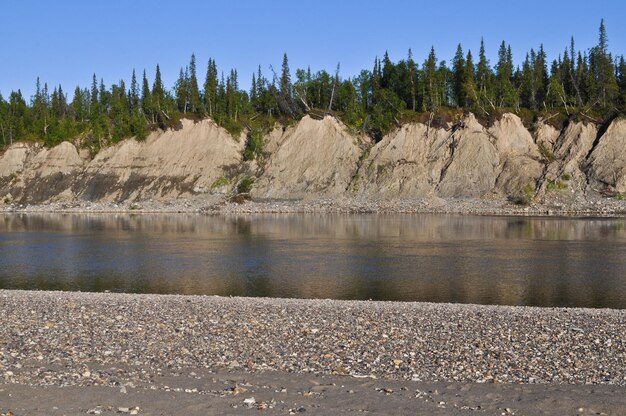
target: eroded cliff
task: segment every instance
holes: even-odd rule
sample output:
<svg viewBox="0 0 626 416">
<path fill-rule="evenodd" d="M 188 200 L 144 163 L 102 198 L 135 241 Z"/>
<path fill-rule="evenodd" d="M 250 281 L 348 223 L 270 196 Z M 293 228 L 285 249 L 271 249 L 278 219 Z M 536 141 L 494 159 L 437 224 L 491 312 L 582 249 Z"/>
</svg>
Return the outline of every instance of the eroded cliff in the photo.
<svg viewBox="0 0 626 416">
<path fill-rule="evenodd" d="M 338 120 L 329 116 L 319 120 L 308 117 L 289 127 L 277 127 L 265 136 L 265 152 L 258 161 L 244 163 L 245 133 L 236 138 L 208 119 L 200 122 L 184 121 L 181 129 L 154 132 L 144 141 L 129 139 L 102 150 L 92 157 L 68 141 L 50 149 L 34 143 L 15 143 L 0 155 L 0 202 L 29 204 L 68 201 L 165 201 L 218 193 L 233 194 L 242 178 L 251 177 L 255 180 L 249 193 L 256 199 L 291 199 L 352 197 L 360 199 L 442 198 L 482 197 L 518 199 L 524 197 L 544 198 L 558 192 L 564 201 L 585 197 L 589 192 L 626 193 L 626 120 L 618 118 L 602 128 L 592 123 L 570 121 L 560 130 L 539 121 L 530 131 L 515 114 L 506 114 L 489 126 L 484 126 L 471 114 L 442 128 L 413 122 L 399 127 L 375 144 L 366 136 L 353 134 Z"/>
</svg>

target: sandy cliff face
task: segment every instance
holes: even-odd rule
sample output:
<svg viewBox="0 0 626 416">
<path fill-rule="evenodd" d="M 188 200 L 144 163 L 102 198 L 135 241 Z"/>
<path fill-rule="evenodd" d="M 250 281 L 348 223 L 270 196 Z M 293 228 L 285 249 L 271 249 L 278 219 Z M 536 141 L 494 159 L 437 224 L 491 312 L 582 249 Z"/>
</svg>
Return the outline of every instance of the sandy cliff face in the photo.
<svg viewBox="0 0 626 416">
<path fill-rule="evenodd" d="M 19 143 L 13 145 L 6 151 L 0 160 L 0 191 L 4 194 L 4 198 L 8 200 L 15 200 L 27 203 L 66 201 L 74 199 L 74 195 L 69 189 L 76 175 L 83 169 L 85 162 L 80 156 L 75 146 L 68 142 L 64 142 L 52 148 L 43 148 L 39 145 Z"/>
<path fill-rule="evenodd" d="M 280 137 L 270 137 L 270 145 L 276 150 L 269 155 L 265 169 L 254 185 L 252 192 L 253 197 L 264 198 L 301 199 L 310 195 L 319 196 L 339 196 L 346 193 L 357 170 L 358 163 L 363 151 L 371 145 L 368 138 L 361 136 L 352 136 L 337 119 L 328 116 L 319 121 L 306 116 L 296 125 L 286 129 Z"/>
<path fill-rule="evenodd" d="M 484 195 L 493 189 L 497 178 L 497 167 L 501 164 L 493 137 L 489 136 L 483 126 L 478 123 L 475 117 L 471 115 L 464 120 L 464 126 L 455 133 L 452 151 L 449 162 L 442 172 L 441 181 L 437 188 L 438 194 L 443 197 L 476 197 Z"/>
<path fill-rule="evenodd" d="M 590 155 L 588 162 L 589 169 L 588 174 L 590 179 L 596 187 L 601 188 L 605 186 L 613 187 L 617 192 L 626 193 L 626 120 L 620 119 L 613 122 L 599 140 L 597 146 Z"/>
<path fill-rule="evenodd" d="M 582 195 L 587 187 L 588 179 L 584 171 L 587 157 L 592 150 L 598 133 L 598 128 L 594 124 L 579 122 L 571 122 L 563 129 L 553 145 L 551 150 L 552 156 L 539 183 L 540 194 L 544 195 L 559 189 L 568 190 L 561 195 L 567 195 L 571 198 Z"/>
<path fill-rule="evenodd" d="M 430 129 L 424 124 L 406 124 L 399 129 L 389 134 L 371 149 L 368 156 L 362 163 L 355 188 L 360 196 L 376 195 L 387 198 L 402 197 L 415 197 L 431 195 L 440 181 L 441 171 L 449 154 L 449 147 L 446 142 L 450 138 L 451 132 L 444 129 Z"/>
<path fill-rule="evenodd" d="M 129 139 L 103 150 L 92 159 L 79 152 L 73 144 L 66 142 L 50 149 L 31 143 L 16 143 L 0 154 L 0 202 L 40 203 L 79 200 L 102 201 L 168 200 L 223 191 L 232 192 L 241 176 L 247 175 L 256 177 L 251 193 L 254 198 L 300 199 L 325 197 L 394 198 L 448 197 L 518 197 L 535 188 L 540 198 L 558 195 L 561 201 L 584 198 L 587 193 L 602 189 L 626 193 L 626 120 L 618 119 L 602 130 L 592 123 L 570 122 L 560 131 L 546 124 L 539 124 L 532 135 L 516 115 L 507 114 L 488 128 L 481 125 L 472 114 L 442 129 L 418 123 L 407 124 L 390 133 L 375 145 L 367 137 L 351 134 L 343 124 L 330 116 L 318 121 L 308 117 L 287 128 L 277 127 L 265 136 L 265 155 L 260 161 L 244 162 L 245 134 L 237 140 L 210 120 L 199 122 L 184 121 L 181 129 L 155 132 L 142 142 Z"/>
<path fill-rule="evenodd" d="M 164 200 L 209 192 L 213 183 L 225 175 L 226 170 L 241 163 L 245 140 L 235 140 L 223 129 L 208 119 L 197 123 L 187 120 L 183 120 L 183 129 L 152 133 L 144 142 L 126 140 L 113 147 L 101 151 L 89 164 L 75 185 L 74 190 L 79 197 L 90 200 L 132 200 L 151 199 Z"/>
<path fill-rule="evenodd" d="M 527 185 L 534 189 L 543 172 L 543 166 L 540 161 L 541 157 L 538 147 L 529 131 L 525 128 L 520 119 L 514 114 L 505 114 L 501 119 L 495 122 L 488 132 L 495 140 L 495 145 L 501 164 L 497 167 L 498 175 L 496 182 L 496 189 L 500 194 L 510 196 L 519 196 Z"/>
<path fill-rule="evenodd" d="M 516 115 L 506 114 L 489 129 L 482 126 L 471 113 L 464 120 L 447 128 L 429 128 L 422 124 L 408 124 L 391 133 L 375 146 L 361 168 L 359 177 L 360 193 L 366 195 L 378 195 L 388 197 L 421 197 L 431 195 L 446 197 L 477 197 L 493 193 L 504 195 L 518 195 L 527 184 L 535 185 L 542 172 L 539 152 L 533 138 Z"/>
<path fill-rule="evenodd" d="M 102 150 L 90 162 L 81 158 L 75 146 L 67 142 L 50 149 L 18 143 L 10 147 L 0 159 L 0 196 L 10 194 L 12 199 L 24 203 L 39 203 L 79 199 L 84 200 L 128 201 L 147 199 L 164 200 L 210 192 L 213 183 L 226 175 L 229 170 L 241 163 L 245 140 L 234 140 L 225 130 L 208 120 L 197 123 L 185 120 L 182 129 L 152 133 L 143 143 L 131 139 L 122 141 L 116 145 Z"/>
</svg>

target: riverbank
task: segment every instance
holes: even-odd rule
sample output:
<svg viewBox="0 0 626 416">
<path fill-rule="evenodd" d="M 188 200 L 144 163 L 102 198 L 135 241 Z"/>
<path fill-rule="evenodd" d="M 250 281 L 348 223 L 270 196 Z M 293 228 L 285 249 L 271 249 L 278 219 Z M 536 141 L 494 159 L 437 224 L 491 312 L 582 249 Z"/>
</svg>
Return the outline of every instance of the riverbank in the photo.
<svg viewBox="0 0 626 416">
<path fill-rule="evenodd" d="M 0 212 L 17 212 L 21 213 L 42 212 L 81 213 L 188 213 L 221 214 L 282 213 L 440 213 L 474 215 L 561 216 L 626 216 L 626 201 L 615 198 L 608 198 L 600 196 L 564 201 L 557 197 L 526 205 L 522 205 L 499 198 L 452 198 L 444 199 L 435 197 L 404 199 L 315 198 L 300 200 L 251 200 L 212 195 L 211 196 L 184 198 L 164 202 L 151 200 L 139 202 L 92 202 L 88 201 L 60 202 L 38 205 L 9 204 L 0 206 Z"/>
<path fill-rule="evenodd" d="M 368 410 L 375 414 L 402 413 L 402 409 L 422 410 L 431 414 L 464 414 L 476 409 L 491 414 L 622 414 L 626 408 L 626 310 L 559 309 L 444 304 L 144 295 L 93 293 L 4 291 L 0 291 L 0 372 L 4 380 L 0 387 L 0 413 L 30 414 L 108 414 L 124 412 L 175 414 L 237 413 L 255 408 L 277 414 L 305 411 L 328 413 L 339 407 L 347 413 Z"/>
</svg>

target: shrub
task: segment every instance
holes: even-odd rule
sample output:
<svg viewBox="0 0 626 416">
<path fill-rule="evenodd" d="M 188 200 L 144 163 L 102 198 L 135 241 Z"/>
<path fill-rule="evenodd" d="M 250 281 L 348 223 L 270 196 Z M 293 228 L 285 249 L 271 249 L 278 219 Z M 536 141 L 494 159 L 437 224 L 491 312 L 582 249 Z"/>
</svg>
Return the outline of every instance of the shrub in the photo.
<svg viewBox="0 0 626 416">
<path fill-rule="evenodd" d="M 527 206 L 528 205 L 532 202 L 534 196 L 535 190 L 534 186 L 530 184 L 527 184 L 522 190 L 522 194 L 518 197 L 511 198 L 510 200 L 512 200 L 515 204 Z"/>
<path fill-rule="evenodd" d="M 242 194 L 246 194 L 250 192 L 253 184 L 254 183 L 254 179 L 253 177 L 245 176 L 239 183 L 237 187 L 237 193 Z"/>
<path fill-rule="evenodd" d="M 546 191 L 551 192 L 556 191 L 560 191 L 567 188 L 567 184 L 564 182 L 560 180 L 556 181 L 552 180 L 549 180 L 547 185 L 546 186 Z"/>
<path fill-rule="evenodd" d="M 229 184 L 229 180 L 225 177 L 221 177 L 213 182 L 211 186 L 211 189 L 219 188 L 225 186 L 226 186 Z"/>
<path fill-rule="evenodd" d="M 258 129 L 252 129 L 248 134 L 246 145 L 246 148 L 244 152 L 244 160 L 248 161 L 253 160 L 258 157 L 262 155 L 264 148 L 264 141 L 263 134 L 262 130 Z"/>
<path fill-rule="evenodd" d="M 549 150 L 546 145 L 542 142 L 538 143 L 538 148 L 541 155 L 546 161 L 551 162 L 555 161 L 556 159 L 552 151 Z"/>
</svg>

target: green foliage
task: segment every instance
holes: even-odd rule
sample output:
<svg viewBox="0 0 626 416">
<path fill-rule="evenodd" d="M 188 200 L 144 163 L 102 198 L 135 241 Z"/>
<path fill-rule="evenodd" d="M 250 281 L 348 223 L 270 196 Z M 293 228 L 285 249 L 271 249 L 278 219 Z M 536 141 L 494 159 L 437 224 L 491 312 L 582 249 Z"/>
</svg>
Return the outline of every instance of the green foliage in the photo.
<svg viewBox="0 0 626 416">
<path fill-rule="evenodd" d="M 253 129 L 249 131 L 247 139 L 246 146 L 244 153 L 244 160 L 248 161 L 253 160 L 258 157 L 262 155 L 264 147 L 264 135 L 262 129 Z"/>
<path fill-rule="evenodd" d="M 228 118 L 220 118 L 222 119 L 216 120 L 218 124 L 226 130 L 227 130 L 230 135 L 235 139 L 239 139 L 240 135 L 244 128 L 243 124 L 235 120 Z"/>
<path fill-rule="evenodd" d="M 523 189 L 523 200 L 525 204 L 529 204 L 532 200 L 534 193 L 535 190 L 533 186 L 529 184 L 527 184 Z"/>
<path fill-rule="evenodd" d="M 374 103 L 369 114 L 369 121 L 366 121 L 366 130 L 374 139 L 378 141 L 394 127 L 399 124 L 399 119 L 405 107 L 405 103 L 399 99 L 396 94 L 388 90 L 382 89 L 376 92 L 374 99 Z"/>
<path fill-rule="evenodd" d="M 230 181 L 225 177 L 220 177 L 212 183 L 211 188 L 211 190 L 225 186 L 229 185 Z"/>
<path fill-rule="evenodd" d="M 626 194 L 621 193 L 617 193 L 619 194 L 616 194 L 615 199 L 618 201 L 624 201 L 626 198 Z"/>
<path fill-rule="evenodd" d="M 531 184 L 527 184 L 522 190 L 521 196 L 513 198 L 513 202 L 517 204 L 517 205 L 521 205 L 525 206 L 530 205 L 534 197 L 535 191 L 535 187 Z"/>
<path fill-rule="evenodd" d="M 237 186 L 237 193 L 240 194 L 248 194 L 251 190 L 255 179 L 252 177 L 246 176 L 241 180 Z"/>
<path fill-rule="evenodd" d="M 539 142 L 538 144 L 538 148 L 540 153 L 544 160 L 545 160 L 550 163 L 556 160 L 554 153 L 549 149 L 547 147 L 543 142 Z"/>
<path fill-rule="evenodd" d="M 530 129 L 540 118 L 559 129 L 569 120 L 605 120 L 610 115 L 626 111 L 626 62 L 623 57 L 610 54 L 606 26 L 601 21 L 597 45 L 586 51 L 576 51 L 573 39 L 560 56 L 550 62 L 542 45 L 526 53 L 519 68 L 514 68 L 512 48 L 505 42 L 501 42 L 496 65 L 490 65 L 483 41 L 476 59 L 459 44 L 450 66 L 438 59 L 433 46 L 422 64 L 416 64 L 411 49 L 404 59 L 394 62 L 387 52 L 382 59 L 376 57 L 372 70 L 362 70 L 354 79 L 342 78 L 339 65 L 333 73 L 323 70 L 313 73 L 310 68 L 298 69 L 292 75 L 286 54 L 279 72 L 267 78 L 259 68 L 253 76 L 250 91 L 240 89 L 237 69 L 219 70 L 214 59 L 209 59 L 202 89 L 199 84 L 195 56 L 181 69 L 178 81 L 169 91 L 162 81 L 160 68 L 157 64 L 154 79 L 151 83 L 144 70 L 141 79 L 133 70 L 129 87 L 122 80 L 108 87 L 93 73 L 91 85 L 75 88 L 71 100 L 60 85 L 51 87 L 37 79 L 35 95 L 28 102 L 18 89 L 6 97 L 0 96 L 0 146 L 6 146 L 18 140 L 38 140 L 49 146 L 68 140 L 80 139 L 84 145 L 93 151 L 127 137 L 144 140 L 153 129 L 180 129 L 182 118 L 197 120 L 209 116 L 237 139 L 244 129 L 267 131 L 279 119 L 285 126 L 301 118 L 303 114 L 336 115 L 353 132 L 365 132 L 378 141 L 401 122 L 415 120 L 443 126 L 455 121 L 457 116 L 449 112 L 470 110 L 489 123 L 496 119 L 505 111 L 514 111 Z M 246 158 L 255 158 L 262 153 L 261 141 L 256 137 L 246 151 Z M 554 156 L 542 149 L 543 159 L 550 161 Z"/>
<path fill-rule="evenodd" d="M 554 192 L 563 190 L 567 188 L 567 184 L 561 180 L 557 180 L 557 181 L 553 180 L 549 180 L 546 186 L 546 191 L 550 192 Z"/>
</svg>

